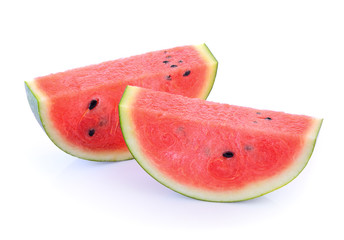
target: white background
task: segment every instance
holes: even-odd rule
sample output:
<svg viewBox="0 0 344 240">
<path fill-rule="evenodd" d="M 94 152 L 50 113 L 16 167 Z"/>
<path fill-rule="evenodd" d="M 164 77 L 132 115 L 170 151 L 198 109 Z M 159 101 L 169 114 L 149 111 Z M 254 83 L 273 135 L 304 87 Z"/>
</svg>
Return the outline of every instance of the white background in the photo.
<svg viewBox="0 0 344 240">
<path fill-rule="evenodd" d="M 0 34 L 1 128 L 0 195 L 0 239 L 146 239 L 273 239 L 344 239 L 343 227 L 344 203 L 343 105 L 344 55 L 344 1 L 275 1 L 201 1 L 174 0 L 166 1 L 33 1 L 13 1 L 0 2 Z M 99 163 L 78 159 L 62 152 L 49 140 L 36 121 L 27 103 L 23 81 L 39 76 L 72 68 L 161 49 L 190 44 L 197 44 L 205 42 L 220 63 L 214 88 L 207 100 L 246 106 L 304 114 L 325 119 L 313 155 L 304 171 L 288 185 L 272 193 L 253 200 L 236 203 L 212 203 L 194 200 L 178 194 L 159 184 L 141 169 L 135 161 L 112 163 Z"/>
</svg>

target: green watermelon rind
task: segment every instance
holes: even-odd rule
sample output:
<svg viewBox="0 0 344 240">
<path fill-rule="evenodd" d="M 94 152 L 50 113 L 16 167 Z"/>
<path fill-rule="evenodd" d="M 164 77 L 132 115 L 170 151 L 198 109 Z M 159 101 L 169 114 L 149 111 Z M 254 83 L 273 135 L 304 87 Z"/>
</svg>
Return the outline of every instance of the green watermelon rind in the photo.
<svg viewBox="0 0 344 240">
<path fill-rule="evenodd" d="M 305 148 L 307 154 L 303 156 L 304 161 L 302 161 L 303 165 L 300 165 L 299 171 L 295 172 L 293 176 L 288 179 L 288 181 L 284 181 L 283 184 L 279 184 L 278 186 L 251 197 L 234 200 L 215 200 L 210 197 L 206 198 L 196 197 L 177 190 L 172 186 L 173 182 L 164 181 L 160 180 L 160 178 L 156 176 L 154 171 L 151 172 L 145 165 L 142 159 L 146 158 L 139 146 L 138 142 L 135 138 L 135 134 L 132 134 L 133 130 L 132 122 L 130 119 L 130 115 L 129 111 L 126 106 L 135 98 L 135 91 L 138 89 L 135 87 L 127 86 L 125 91 L 119 104 L 119 109 L 120 123 L 122 130 L 123 136 L 126 143 L 130 152 L 134 158 L 141 167 L 145 171 L 154 179 L 161 184 L 170 189 L 178 193 L 187 197 L 203 201 L 214 202 L 237 202 L 244 201 L 256 198 L 267 194 L 281 188 L 291 182 L 301 173 L 308 163 L 311 156 L 314 150 L 316 142 L 323 120 L 324 119 L 317 119 L 314 123 L 312 128 L 306 136 L 311 136 L 312 141 L 310 143 L 311 145 L 307 148 Z"/>
<path fill-rule="evenodd" d="M 59 134 L 53 133 L 53 129 L 49 130 L 49 128 L 45 122 L 42 116 L 42 107 L 44 99 L 44 94 L 37 90 L 35 86 L 34 81 L 25 81 L 24 83 L 27 97 L 30 107 L 37 121 L 52 142 L 60 149 L 64 152 L 75 157 L 81 158 L 87 160 L 99 162 L 103 162 L 124 161 L 128 160 L 133 159 L 133 156 L 128 156 L 128 154 L 122 154 L 126 156 L 125 157 L 109 159 L 110 158 L 103 159 L 99 159 L 99 156 L 95 156 L 94 158 L 88 156 L 87 151 L 83 152 L 83 150 L 77 149 L 76 154 L 71 151 L 66 150 L 66 148 L 60 145 L 64 145 L 63 139 Z M 199 98 L 206 99 L 210 93 L 213 87 L 215 80 L 217 72 L 218 62 L 205 43 L 198 45 L 193 46 L 203 55 L 204 60 L 212 63 L 210 70 L 211 70 L 211 74 L 205 83 L 204 92 L 200 92 Z M 77 153 L 82 153 L 82 157 L 80 154 Z"/>
<path fill-rule="evenodd" d="M 40 112 L 39 99 L 34 93 L 31 89 L 28 83 L 28 82 L 25 81 L 24 84 L 25 84 L 25 88 L 28 101 L 31 109 L 37 121 L 44 130 L 45 130 L 43 124 L 42 120 L 40 116 Z"/>
<path fill-rule="evenodd" d="M 218 62 L 217 60 L 208 47 L 205 43 L 195 46 L 198 50 L 208 62 L 213 62 L 214 66 L 213 65 L 212 73 L 209 79 L 210 79 L 208 82 L 208 86 L 205 86 L 205 90 L 206 92 L 200 95 L 199 98 L 206 100 L 208 97 L 212 89 L 213 88 L 217 73 L 218 66 Z"/>
</svg>

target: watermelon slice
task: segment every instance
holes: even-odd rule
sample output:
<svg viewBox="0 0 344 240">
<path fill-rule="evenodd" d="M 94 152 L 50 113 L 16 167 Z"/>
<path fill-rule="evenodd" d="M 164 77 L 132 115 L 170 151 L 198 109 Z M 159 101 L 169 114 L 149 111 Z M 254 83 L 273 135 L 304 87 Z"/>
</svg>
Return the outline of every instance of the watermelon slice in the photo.
<svg viewBox="0 0 344 240">
<path fill-rule="evenodd" d="M 133 158 L 126 146 L 119 126 L 118 105 L 125 87 L 129 84 L 191 97 L 206 99 L 213 85 L 217 69 L 217 61 L 204 43 L 200 45 L 178 47 L 170 49 L 152 52 L 127 58 L 110 61 L 37 78 L 25 84 L 29 102 L 36 118 L 52 141 L 64 151 L 78 157 L 91 160 L 103 161 L 122 160 Z"/>
<path fill-rule="evenodd" d="M 120 122 L 123 134 L 128 147 L 136 160 L 151 176 L 161 183 L 175 191 L 187 196 L 201 200 L 226 202 L 246 200 L 260 196 L 281 187 L 295 178 L 305 167 L 313 151 L 322 120 L 307 116 L 290 114 L 279 112 L 255 109 L 211 102 L 136 87 L 128 86 L 119 104 Z"/>
</svg>

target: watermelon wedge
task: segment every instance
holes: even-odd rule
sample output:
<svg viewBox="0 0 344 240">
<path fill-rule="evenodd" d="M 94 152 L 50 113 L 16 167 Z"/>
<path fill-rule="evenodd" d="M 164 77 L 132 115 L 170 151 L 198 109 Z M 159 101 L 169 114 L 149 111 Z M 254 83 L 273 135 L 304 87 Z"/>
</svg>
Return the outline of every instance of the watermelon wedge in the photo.
<svg viewBox="0 0 344 240">
<path fill-rule="evenodd" d="M 126 146 L 120 129 L 118 113 L 118 104 L 126 85 L 134 85 L 191 97 L 206 99 L 213 85 L 217 69 L 217 62 L 206 45 L 202 44 L 193 46 L 186 46 L 157 51 L 80 68 L 36 78 L 32 81 L 25 83 L 27 95 L 31 108 L 36 118 L 52 141 L 60 148 L 71 155 L 86 159 L 100 161 L 110 161 L 131 159 L 132 157 Z"/>
<path fill-rule="evenodd" d="M 279 112 L 255 109 L 205 101 L 137 87 L 127 86 L 119 105 L 120 122 L 123 134 L 128 147 L 134 157 L 144 170 L 159 182 L 173 190 L 189 197 L 209 201 L 229 202 L 246 200 L 260 196 L 283 186 L 295 178 L 305 167 L 313 151 L 318 133 L 323 120 L 303 115 L 296 115 Z"/>
</svg>

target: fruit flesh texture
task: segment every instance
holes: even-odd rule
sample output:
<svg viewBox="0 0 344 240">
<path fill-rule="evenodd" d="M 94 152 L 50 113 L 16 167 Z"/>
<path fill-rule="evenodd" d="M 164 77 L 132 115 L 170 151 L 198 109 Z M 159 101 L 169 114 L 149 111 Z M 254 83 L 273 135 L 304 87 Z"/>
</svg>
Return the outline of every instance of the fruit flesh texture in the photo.
<svg viewBox="0 0 344 240">
<path fill-rule="evenodd" d="M 122 59 L 111 61 L 41 77 L 35 79 L 35 85 L 47 101 L 49 119 L 63 140 L 69 144 L 86 151 L 105 152 L 116 150 L 121 151 L 128 151 L 120 129 L 118 115 L 118 104 L 126 86 L 134 85 L 185 95 L 185 96 L 206 98 L 208 92 L 204 94 L 204 85 L 214 79 L 208 79 L 209 71 L 214 71 L 214 68 L 210 70 L 208 64 L 196 46 L 186 46 L 165 50 L 157 51 Z M 87 107 L 93 99 L 98 101 L 97 106 L 91 110 Z M 94 133 L 91 137 L 89 132 L 92 128 Z M 188 75 L 184 76 L 186 71 L 190 71 Z"/>
<path fill-rule="evenodd" d="M 200 92 L 203 86 L 204 75 L 207 69 L 204 61 L 198 50 L 193 46 L 186 46 L 165 50 L 157 51 L 131 57 L 106 62 L 99 64 L 70 70 L 42 77 L 35 78 L 36 84 L 40 90 L 50 97 L 61 95 L 72 94 L 98 86 L 116 84 L 123 82 L 133 85 L 133 83 L 144 87 L 188 96 L 196 94 Z M 188 77 L 189 81 L 184 81 L 183 74 L 188 70 L 193 70 Z M 171 75 L 171 81 L 166 81 L 167 75 Z M 178 67 L 171 67 L 173 65 Z"/>
<path fill-rule="evenodd" d="M 131 98 L 132 103 L 126 105 L 128 101 L 121 102 L 120 111 L 128 111 L 132 122 L 133 131 L 142 156 L 134 156 L 140 158 L 139 162 L 153 166 L 154 171 L 159 171 L 162 176 L 187 187 L 214 192 L 235 191 L 276 176 L 285 171 L 294 164 L 300 164 L 301 168 L 296 168 L 300 172 L 307 161 L 309 156 L 299 158 L 303 153 L 305 146 L 312 147 L 313 135 L 308 135 L 318 120 L 307 116 L 282 113 L 208 102 L 197 99 L 188 99 L 181 96 L 173 96 L 142 89 L 133 88 L 135 93 Z M 229 158 L 223 156 L 229 151 L 234 154 Z M 282 181 L 284 185 L 293 178 L 290 178 Z M 296 177 L 298 172 L 292 173 Z"/>
</svg>

